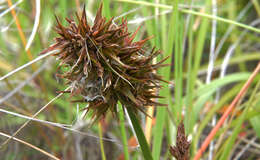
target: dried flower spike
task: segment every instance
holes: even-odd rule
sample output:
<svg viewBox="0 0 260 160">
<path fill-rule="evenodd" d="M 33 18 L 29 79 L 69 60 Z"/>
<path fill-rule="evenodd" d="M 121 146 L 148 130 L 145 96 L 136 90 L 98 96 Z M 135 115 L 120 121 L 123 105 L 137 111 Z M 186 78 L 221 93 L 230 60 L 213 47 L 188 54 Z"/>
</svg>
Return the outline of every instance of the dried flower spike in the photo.
<svg viewBox="0 0 260 160">
<path fill-rule="evenodd" d="M 65 18 L 69 24 L 67 27 L 61 25 L 57 18 L 57 25 L 55 29 L 59 36 L 55 39 L 55 43 L 41 53 L 43 54 L 52 50 L 59 49 L 58 53 L 54 54 L 60 61 L 60 67 L 67 67 L 67 71 L 59 76 L 65 79 L 72 89 L 68 92 L 73 96 L 80 96 L 83 98 L 74 102 L 85 102 L 89 103 L 87 110 L 93 112 L 93 118 L 98 119 L 101 115 L 105 115 L 109 109 L 117 118 L 117 105 L 119 100 L 125 107 L 131 107 L 135 112 L 138 110 L 144 112 L 144 106 L 163 105 L 151 100 L 154 98 L 160 98 L 152 90 L 161 87 L 159 83 L 163 79 L 152 71 L 166 65 L 162 64 L 166 59 L 156 64 L 152 64 L 152 59 L 162 53 L 154 48 L 149 52 L 144 49 L 144 45 L 150 38 L 134 42 L 132 42 L 140 27 L 132 34 L 128 32 L 127 21 L 123 18 L 120 24 L 114 22 L 112 17 L 108 22 L 102 15 L 102 3 L 96 14 L 93 26 L 90 26 L 87 21 L 85 7 L 81 17 L 76 13 L 77 22 L 71 19 Z"/>
<path fill-rule="evenodd" d="M 170 152 L 174 158 L 175 157 L 178 160 L 189 160 L 189 151 L 190 143 L 185 135 L 185 131 L 183 122 L 181 122 L 178 127 L 177 134 L 176 142 L 176 146 L 170 147 Z"/>
</svg>

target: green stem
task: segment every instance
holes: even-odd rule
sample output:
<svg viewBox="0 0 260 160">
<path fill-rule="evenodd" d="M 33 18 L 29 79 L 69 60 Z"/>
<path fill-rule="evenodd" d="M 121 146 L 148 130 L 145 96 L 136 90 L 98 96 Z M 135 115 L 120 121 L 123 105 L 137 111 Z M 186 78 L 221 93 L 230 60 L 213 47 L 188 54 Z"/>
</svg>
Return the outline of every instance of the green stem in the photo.
<svg viewBox="0 0 260 160">
<path fill-rule="evenodd" d="M 151 152 L 148 144 L 145 137 L 142 129 L 140 125 L 138 120 L 130 107 L 126 107 L 127 110 L 131 121 L 137 137 L 139 143 L 141 147 L 142 152 L 145 160 L 153 160 Z"/>
<path fill-rule="evenodd" d="M 118 104 L 120 109 L 119 110 L 120 127 L 122 138 L 123 143 L 124 157 L 125 160 L 129 160 L 128 146 L 126 133 L 124 123 L 125 122 L 123 108 L 122 104 L 118 103 L 120 104 Z"/>
<path fill-rule="evenodd" d="M 105 151 L 104 152 L 103 138 L 102 133 L 103 135 L 102 131 L 102 127 L 100 121 L 98 124 L 99 137 L 100 141 L 100 147 L 102 155 L 102 160 L 106 160 Z"/>
</svg>

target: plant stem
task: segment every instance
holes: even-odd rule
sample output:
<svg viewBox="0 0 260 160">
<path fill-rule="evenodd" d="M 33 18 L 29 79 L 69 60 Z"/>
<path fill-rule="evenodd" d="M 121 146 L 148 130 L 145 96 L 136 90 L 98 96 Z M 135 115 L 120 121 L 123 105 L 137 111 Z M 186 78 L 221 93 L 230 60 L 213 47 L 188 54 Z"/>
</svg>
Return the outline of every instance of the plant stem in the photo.
<svg viewBox="0 0 260 160">
<path fill-rule="evenodd" d="M 131 121 L 137 137 L 139 143 L 141 147 L 142 152 L 145 160 L 153 160 L 151 152 L 148 144 L 145 137 L 142 129 L 137 118 L 130 107 L 126 107 L 127 110 Z"/>
<path fill-rule="evenodd" d="M 121 133 L 123 144 L 124 154 L 124 158 L 125 160 L 129 160 L 128 146 L 126 133 L 124 124 L 125 120 L 124 117 L 124 113 L 122 104 L 119 103 L 118 106 L 119 104 L 119 113 L 120 125 Z"/>
<path fill-rule="evenodd" d="M 101 122 L 98 123 L 98 127 L 99 129 L 98 130 L 99 132 L 100 146 L 101 151 L 102 155 L 102 160 L 106 160 L 105 151 L 104 152 L 103 138 L 102 133 L 103 135 L 102 129 Z"/>
</svg>

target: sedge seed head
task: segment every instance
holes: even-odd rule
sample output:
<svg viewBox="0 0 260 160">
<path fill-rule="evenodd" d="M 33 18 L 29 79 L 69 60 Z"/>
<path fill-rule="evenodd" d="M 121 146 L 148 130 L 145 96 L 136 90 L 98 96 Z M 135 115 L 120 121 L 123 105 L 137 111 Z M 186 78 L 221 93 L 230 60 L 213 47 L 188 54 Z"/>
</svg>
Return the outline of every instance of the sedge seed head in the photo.
<svg viewBox="0 0 260 160">
<path fill-rule="evenodd" d="M 59 36 L 55 38 L 55 43 L 41 53 L 43 54 L 49 51 L 58 49 L 59 51 L 54 54 L 60 62 L 59 67 L 69 67 L 68 71 L 64 72 L 59 76 L 67 81 L 67 84 L 71 86 L 69 93 L 73 96 L 81 96 L 82 100 L 76 100 L 89 104 L 86 109 L 93 112 L 93 118 L 97 119 L 106 114 L 109 109 L 117 118 L 117 105 L 119 100 L 124 107 L 131 107 L 135 112 L 140 111 L 145 112 L 144 108 L 148 106 L 163 105 L 154 101 L 153 98 L 160 98 L 153 90 L 161 88 L 159 83 L 163 79 L 155 72 L 159 67 L 166 66 L 163 63 L 165 59 L 155 64 L 152 63 L 153 59 L 162 52 L 154 48 L 148 53 L 144 48 L 144 44 L 151 38 L 147 38 L 136 42 L 133 41 L 140 27 L 132 34 L 128 30 L 126 18 L 117 23 L 113 21 L 113 18 L 107 21 L 102 15 L 102 3 L 97 12 L 94 23 L 91 27 L 88 23 L 86 17 L 85 6 L 81 16 L 76 14 L 77 21 L 66 18 L 69 26 L 63 26 L 57 18 L 57 25 L 55 29 Z"/>
<path fill-rule="evenodd" d="M 174 157 L 178 160 L 189 160 L 189 150 L 191 142 L 189 141 L 188 140 L 187 136 L 185 134 L 185 130 L 183 122 L 182 122 L 178 125 L 176 141 L 176 145 L 175 146 L 171 146 L 169 150 L 173 157 Z"/>
</svg>

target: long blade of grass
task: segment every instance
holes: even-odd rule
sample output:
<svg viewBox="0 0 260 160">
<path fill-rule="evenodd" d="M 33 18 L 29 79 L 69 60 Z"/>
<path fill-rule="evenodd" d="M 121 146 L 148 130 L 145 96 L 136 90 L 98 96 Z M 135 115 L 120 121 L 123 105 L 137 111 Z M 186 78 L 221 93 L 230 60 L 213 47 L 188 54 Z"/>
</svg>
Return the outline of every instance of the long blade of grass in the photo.
<svg viewBox="0 0 260 160">
<path fill-rule="evenodd" d="M 154 45 L 158 47 L 160 46 L 160 43 L 158 41 L 160 36 L 158 26 L 158 16 L 159 12 L 158 8 L 155 8 L 153 13 L 154 13 L 155 16 L 156 17 L 151 20 L 145 21 L 146 27 L 147 27 L 147 31 L 149 36 L 155 36 L 151 41 L 151 43 L 154 47 Z M 152 106 L 147 108 L 147 114 L 151 116 L 151 117 L 146 116 L 145 134 L 145 136 L 149 145 L 151 144 L 152 130 L 152 124 L 154 117 L 153 118 L 155 109 L 154 106 Z M 146 10 L 148 9 L 146 7 L 144 11 L 143 9 L 143 13 L 146 17 L 150 16 L 146 13 L 150 13 Z M 153 59 L 153 64 L 156 64 L 157 59 Z M 154 90 L 152 91 L 155 93 L 158 91 Z M 145 19 L 144 17 L 143 19 Z M 154 72 L 156 72 L 155 70 Z"/>
<path fill-rule="evenodd" d="M 187 77 L 192 77 L 194 73 L 193 72 L 193 37 L 194 31 L 193 33 L 192 26 L 194 22 L 194 17 L 192 14 L 190 18 L 190 23 L 188 29 L 188 42 L 189 48 L 188 46 L 187 61 L 188 66 L 187 69 Z M 193 97 L 194 85 L 195 83 L 192 78 L 188 78 L 187 81 L 186 95 L 187 97 L 185 101 L 186 108 L 185 111 L 187 113 L 187 117 L 189 113 L 190 112 L 192 111 L 193 101 Z M 189 118 L 184 118 L 184 126 L 188 126 L 190 122 L 189 123 Z M 187 128 L 185 132 L 188 133 L 188 132 Z M 185 45 L 184 43 L 183 45 Z"/>
<path fill-rule="evenodd" d="M 212 15 L 205 13 L 198 12 L 193 10 L 190 10 L 179 8 L 180 11 L 187 14 L 191 14 L 203 17 L 210 19 L 213 19 L 218 21 L 223 22 L 230 24 L 233 24 L 242 28 L 243 28 L 256 32 L 260 33 L 260 29 L 244 24 L 236 21 L 220 17 Z M 167 5 L 162 4 L 158 4 L 158 5 L 154 3 L 146 2 L 142 1 L 128 0 L 117 0 L 115 1 L 124 2 L 138 4 L 154 7 L 164 8 L 165 9 L 172 9 L 172 7 Z"/>
<path fill-rule="evenodd" d="M 155 160 L 157 160 L 160 158 L 161 148 L 163 136 L 163 130 L 165 123 L 167 114 L 167 108 L 163 107 L 158 107 L 157 109 L 156 120 L 156 124 L 154 129 L 154 133 L 153 146 L 152 153 Z M 166 57 L 172 55 L 173 47 L 172 45 L 174 41 L 174 31 L 173 27 L 175 26 L 174 22 L 175 24 L 174 14 L 172 14 L 170 19 L 168 31 L 168 38 L 165 33 L 164 38 L 162 34 L 162 37 L 165 41 L 166 39 L 168 40 L 164 43 L 162 44 L 164 51 L 166 52 L 162 55 Z M 160 102 L 168 104 L 170 109 L 172 109 L 172 105 L 171 98 L 170 89 L 168 84 L 163 83 L 162 85 L 163 87 L 160 92 L 160 95 L 166 97 L 163 99 L 158 100 L 160 101 Z M 170 72 L 171 67 L 169 66 L 159 70 L 160 75 L 164 75 L 164 79 L 169 81 L 170 80 L 170 76 L 171 70 Z M 163 17 L 162 22 L 163 26 L 162 31 L 167 32 L 165 28 L 167 28 L 166 20 L 164 16 Z M 172 58 L 172 57 L 166 60 L 165 64 L 171 64 Z M 174 136 L 174 133 L 170 135 Z M 173 143 L 172 139 L 171 141 L 170 139 L 171 143 Z"/>
<path fill-rule="evenodd" d="M 226 85 L 232 83 L 239 81 L 246 80 L 249 78 L 250 74 L 250 73 L 245 72 L 247 73 L 240 72 L 242 73 L 238 73 L 230 74 L 222 78 L 216 79 L 211 82 L 211 83 L 204 85 L 197 89 L 196 96 L 198 96 L 198 97 L 202 95 L 206 94 L 210 91 L 214 91 L 215 92 L 218 88 Z"/>
<path fill-rule="evenodd" d="M 215 51 L 216 56 L 215 58 L 217 57 L 221 50 L 223 46 L 223 45 L 230 35 L 232 31 L 235 27 L 235 25 L 230 25 L 229 27 L 219 42 Z M 250 3 L 249 1 L 248 3 L 239 14 L 236 18 L 236 21 L 240 21 L 245 15 L 251 7 L 252 5 L 251 1 Z"/>
<path fill-rule="evenodd" d="M 192 117 L 193 109 L 194 111 L 192 100 L 193 102 L 194 95 L 193 91 L 195 90 L 195 82 L 197 78 L 197 75 L 200 64 L 202 53 L 204 46 L 206 35 L 209 24 L 209 23 L 208 19 L 203 18 L 202 20 L 198 35 L 196 42 L 196 46 L 194 56 L 194 62 L 191 71 L 189 80 L 190 85 L 189 83 L 190 92 L 186 93 L 191 97 L 187 100 L 189 100 L 186 112 L 187 114 L 185 117 L 185 119 L 187 134 L 191 133 L 193 126 L 192 122 L 193 123 L 190 119 L 194 117 Z M 209 6 L 210 2 L 211 1 L 207 0 L 206 6 Z M 206 12 L 208 9 L 209 8 L 205 8 Z"/>
<path fill-rule="evenodd" d="M 178 7 L 179 3 L 179 1 L 178 0 L 173 3 L 174 27 L 174 52 L 174 64 L 173 64 L 175 69 L 174 71 L 175 93 L 174 95 L 175 99 L 175 103 L 172 109 L 172 112 L 173 110 L 175 117 L 175 121 L 177 122 L 176 126 L 177 125 L 182 121 L 182 109 L 183 105 L 182 100 L 183 102 L 182 95 L 183 91 L 182 84 L 183 62 L 182 42 L 183 36 L 183 20 L 179 13 Z"/>
<path fill-rule="evenodd" d="M 249 61 L 260 60 L 260 52 L 249 52 L 247 53 L 246 53 L 240 56 L 233 56 L 230 60 L 228 64 L 229 67 L 233 65 L 234 65 L 245 62 Z M 216 61 L 215 62 L 214 67 L 214 71 L 216 71 L 222 68 L 221 67 L 222 60 L 218 60 Z M 203 74 L 206 73 L 206 66 L 204 65 L 200 67 L 201 71 L 200 69 L 199 74 Z"/>
</svg>

